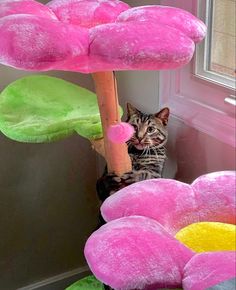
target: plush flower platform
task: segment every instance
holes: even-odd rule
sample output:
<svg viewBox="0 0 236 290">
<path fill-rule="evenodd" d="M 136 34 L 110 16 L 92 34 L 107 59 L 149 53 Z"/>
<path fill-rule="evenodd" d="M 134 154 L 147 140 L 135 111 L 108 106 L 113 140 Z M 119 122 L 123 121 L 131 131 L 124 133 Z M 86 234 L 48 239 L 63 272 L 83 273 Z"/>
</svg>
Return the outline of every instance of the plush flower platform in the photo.
<svg viewBox="0 0 236 290">
<path fill-rule="evenodd" d="M 107 131 L 109 127 L 114 125 L 118 126 L 118 130 L 124 129 L 120 121 L 118 102 L 117 84 L 113 72 L 117 70 L 158 70 L 179 68 L 190 62 L 193 56 L 196 44 L 203 40 L 206 34 L 206 25 L 199 19 L 187 11 L 168 6 L 154 5 L 131 8 L 128 4 L 118 0 L 52 0 L 45 5 L 33 0 L 0 0 L 0 63 L 14 68 L 32 71 L 62 70 L 86 73 L 93 73 L 93 77 L 97 96 L 103 131 L 104 143 L 104 148 L 100 148 L 101 143 L 95 147 L 105 158 L 109 172 L 114 172 L 119 175 L 129 172 L 132 167 L 125 142 L 127 138 L 125 130 L 117 144 L 107 137 Z M 21 141 L 21 135 L 15 132 L 10 120 L 10 127 L 5 121 L 3 132 L 13 139 Z M 63 115 L 62 127 L 66 134 L 78 129 L 65 125 Z M 23 139 L 38 141 L 36 135 L 30 136 L 31 128 Z M 47 136 L 46 131 L 39 133 L 50 140 L 58 138 L 58 132 L 54 135 Z M 24 121 L 17 123 L 19 130 L 24 129 Z M 57 118 L 56 125 L 63 137 L 64 133 L 58 125 Z M 80 117 L 75 115 L 76 123 Z M 42 122 L 39 125 L 41 131 Z M 48 120 L 52 119 L 50 114 Z M 93 130 L 90 126 L 89 131 Z"/>
<path fill-rule="evenodd" d="M 101 212 L 107 223 L 91 235 L 87 241 L 85 248 L 85 256 L 91 270 L 97 279 L 117 290 L 154 290 L 162 288 L 182 288 L 188 290 L 202 290 L 219 285 L 217 289 L 225 289 L 225 283 L 230 287 L 234 286 L 232 279 L 236 277 L 235 266 L 236 261 L 235 244 L 235 221 L 236 217 L 235 202 L 236 172 L 231 171 L 221 171 L 207 174 L 199 177 L 190 185 L 178 181 L 165 179 L 148 180 L 133 184 L 121 190 L 108 198 L 101 207 Z"/>
<path fill-rule="evenodd" d="M 45 5 L 33 0 L 0 0 L 0 63 L 22 69 L 29 70 L 66 70 L 84 72 L 84 73 L 116 70 L 155 69 L 171 69 L 183 66 L 191 60 L 195 49 L 195 43 L 200 42 L 206 35 L 206 25 L 196 17 L 188 12 L 180 9 L 158 5 L 130 8 L 128 4 L 117 0 L 53 0 Z"/>
</svg>

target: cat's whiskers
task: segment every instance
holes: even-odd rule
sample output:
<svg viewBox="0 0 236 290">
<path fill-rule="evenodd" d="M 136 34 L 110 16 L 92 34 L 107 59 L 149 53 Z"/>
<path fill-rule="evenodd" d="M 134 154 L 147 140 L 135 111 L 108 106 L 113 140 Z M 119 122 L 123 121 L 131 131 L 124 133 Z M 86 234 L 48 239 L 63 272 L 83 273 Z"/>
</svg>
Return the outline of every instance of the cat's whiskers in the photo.
<svg viewBox="0 0 236 290">
<path fill-rule="evenodd" d="M 145 157 L 149 155 L 150 153 L 150 145 L 147 145 L 145 148 L 145 154 L 144 155 Z M 148 144 L 150 144 L 149 142 Z"/>
<path fill-rule="evenodd" d="M 150 155 L 150 146 L 147 146 L 147 154 L 145 155 Z"/>
<path fill-rule="evenodd" d="M 129 148 L 132 144 L 131 141 L 127 141 L 126 143 Z"/>
<path fill-rule="evenodd" d="M 146 149 L 146 147 L 145 147 L 141 155 L 139 156 L 141 156 L 145 155 Z"/>
</svg>

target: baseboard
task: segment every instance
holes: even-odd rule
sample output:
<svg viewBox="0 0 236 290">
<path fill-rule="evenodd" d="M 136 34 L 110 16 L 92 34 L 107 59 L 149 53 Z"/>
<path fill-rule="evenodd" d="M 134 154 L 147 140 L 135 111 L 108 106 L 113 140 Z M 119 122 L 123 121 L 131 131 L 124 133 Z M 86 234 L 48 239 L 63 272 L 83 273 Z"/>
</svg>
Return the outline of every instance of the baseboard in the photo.
<svg viewBox="0 0 236 290">
<path fill-rule="evenodd" d="M 73 270 L 54 276 L 27 286 L 16 289 L 19 290 L 35 290 L 33 289 L 42 290 L 63 290 L 70 285 L 80 279 L 90 274 L 91 274 L 88 267 L 84 265 L 84 267 L 77 268 Z"/>
</svg>

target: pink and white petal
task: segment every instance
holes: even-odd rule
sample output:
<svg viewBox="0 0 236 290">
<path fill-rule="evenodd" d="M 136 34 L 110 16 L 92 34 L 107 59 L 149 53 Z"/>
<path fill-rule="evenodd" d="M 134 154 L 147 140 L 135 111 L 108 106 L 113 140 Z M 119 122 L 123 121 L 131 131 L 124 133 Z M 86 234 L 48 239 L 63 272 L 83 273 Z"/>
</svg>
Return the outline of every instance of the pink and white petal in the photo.
<svg viewBox="0 0 236 290">
<path fill-rule="evenodd" d="M 116 22 L 127 22 L 132 21 L 139 22 L 152 22 L 161 24 L 169 26 L 177 29 L 181 31 L 194 41 L 195 43 L 202 41 L 206 34 L 206 25 L 199 19 L 192 14 L 185 10 L 173 7 L 165 6 L 151 5 L 153 6 L 143 6 L 132 8 L 120 14 Z"/>
<path fill-rule="evenodd" d="M 54 69 L 66 70 L 70 69 L 71 63 L 77 62 L 77 66 L 82 65 L 87 66 L 88 44 L 88 31 L 87 29 L 61 23 L 60 22 L 32 15 L 11 15 L 0 19 L 0 33 L 1 37 L 0 46 L 0 63 L 20 69 L 40 71 Z"/>
<path fill-rule="evenodd" d="M 93 66 L 91 70 L 101 71 L 110 70 L 150 70 L 173 69 L 180 67 L 189 62 L 193 55 L 195 46 L 193 41 L 181 32 L 171 27 L 150 23 L 129 22 L 125 23 L 118 23 L 102 25 L 95 27 L 90 30 L 90 56 Z"/>
<path fill-rule="evenodd" d="M 220 171 L 206 174 L 199 177 L 192 182 L 192 187 L 195 192 L 196 199 L 199 209 L 198 213 L 200 221 L 208 221 L 228 223 L 235 224 L 236 220 L 236 171 Z"/>
<path fill-rule="evenodd" d="M 138 215 L 149 217 L 154 219 L 164 226 L 166 230 L 174 234 L 182 228 L 194 223 L 207 221 L 210 222 L 217 222 L 234 224 L 236 219 L 235 200 L 235 192 L 236 186 L 235 172 L 226 171 L 213 173 L 202 176 L 197 179 L 190 185 L 173 180 L 163 179 L 155 179 L 142 181 L 131 185 L 117 192 L 105 200 L 101 207 L 101 212 L 105 220 L 108 221 L 125 216 Z"/>
<path fill-rule="evenodd" d="M 115 22 L 115 21 L 120 13 L 130 8 L 129 5 L 121 1 L 115 0 L 89 0 L 91 1 L 85 0 L 51 0 L 47 5 L 57 16 L 59 20 L 65 23 L 77 25 L 84 27 L 90 28 L 101 24 Z"/>
<path fill-rule="evenodd" d="M 144 216 L 155 219 L 157 221 L 168 231 L 173 234 L 177 232 L 182 228 L 192 223 L 196 218 L 194 214 L 196 212 L 197 206 L 195 199 L 195 194 L 190 185 L 178 181 L 166 179 L 150 179 L 133 184 L 117 192 L 105 200 L 101 207 L 101 211 L 102 215 L 107 222 L 122 217 L 136 215 Z"/>
<path fill-rule="evenodd" d="M 29 14 L 51 19 L 57 20 L 57 18 L 55 14 L 46 6 L 36 1 L 32 0 L 1 0 L 0 3 L 0 18 L 3 17 L 10 15 L 17 14 Z"/>
<path fill-rule="evenodd" d="M 137 289 L 154 290 L 165 287 L 180 287 L 182 280 L 183 269 L 185 265 L 193 256 L 193 252 L 180 243 L 159 224 L 154 220 L 145 217 L 137 216 L 132 216 L 119 219 L 108 223 L 92 234 L 86 242 L 85 251 L 85 256 L 89 266 L 93 273 L 99 280 L 115 289 Z"/>
<path fill-rule="evenodd" d="M 235 269 L 236 261 L 236 252 L 232 251 L 228 251 L 224 252 L 211 252 L 199 254 L 195 255 L 186 265 L 184 269 L 183 284 L 183 290 L 204 290 L 219 283 L 230 279 L 236 277 L 236 267 Z"/>
</svg>

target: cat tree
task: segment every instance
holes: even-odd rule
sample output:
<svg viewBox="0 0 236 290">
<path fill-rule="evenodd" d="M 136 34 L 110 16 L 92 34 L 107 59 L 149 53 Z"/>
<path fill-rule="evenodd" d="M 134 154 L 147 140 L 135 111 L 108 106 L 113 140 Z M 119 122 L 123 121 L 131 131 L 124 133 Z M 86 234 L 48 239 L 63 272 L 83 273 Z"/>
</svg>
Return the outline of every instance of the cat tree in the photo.
<svg viewBox="0 0 236 290">
<path fill-rule="evenodd" d="M 141 181 L 124 188 L 107 198 L 101 207 L 101 213 L 107 223 L 92 234 L 87 240 L 84 253 L 90 268 L 98 280 L 110 286 L 114 289 L 125 289 L 132 290 L 136 289 L 149 290 L 181 288 L 185 290 L 203 290 L 207 289 L 222 290 L 226 289 L 231 290 L 235 289 L 236 277 L 236 228 L 235 224 L 236 216 L 235 190 L 236 178 L 236 171 L 220 171 L 206 174 L 197 178 L 190 185 L 179 181 L 166 179 L 154 179 Z M 82 280 L 73 286 L 67 290 L 83 290 L 86 280 Z M 103 285 L 93 287 L 89 290 L 103 290 Z"/>
<path fill-rule="evenodd" d="M 0 95 L 0 130 L 10 138 L 23 142 L 48 142 L 64 138 L 76 132 L 90 140 L 100 154 L 104 154 L 108 167 L 108 171 L 120 175 L 131 170 L 131 164 L 127 150 L 125 134 L 121 134 L 120 143 L 112 142 L 107 135 L 108 130 L 114 126 L 119 129 L 123 129 L 120 119 L 120 109 L 118 103 L 117 85 L 113 72 L 121 70 L 153 70 L 176 69 L 188 63 L 192 58 L 195 48 L 195 44 L 201 41 L 206 33 L 206 27 L 200 20 L 186 11 L 170 7 L 154 5 L 131 8 L 126 3 L 116 0 L 53 0 L 45 6 L 33 0 L 2 0 L 0 4 L 0 63 L 20 70 L 36 71 L 63 70 L 84 73 L 92 73 L 96 90 L 97 102 L 93 93 L 62 80 L 45 76 L 32 76 L 21 79 L 9 85 Z M 186 250 L 186 256 L 191 256 L 190 251 Z M 91 243 L 86 245 L 92 251 Z"/>
<path fill-rule="evenodd" d="M 157 6 L 147 6 L 131 8 L 126 3 L 116 0 L 70 0 L 66 1 L 54 0 L 45 5 L 39 3 L 33 0 L 3 0 L 0 4 L 0 63 L 20 69 L 34 71 L 63 70 L 86 73 L 92 73 L 95 85 L 102 125 L 105 151 L 103 148 L 103 140 L 90 138 L 98 152 L 105 155 L 109 171 L 120 175 L 131 170 L 131 164 L 125 142 L 113 143 L 107 136 L 107 131 L 110 125 L 120 125 L 120 119 L 116 81 L 113 72 L 117 70 L 151 70 L 176 69 L 188 63 L 194 54 L 195 43 L 199 42 L 204 38 L 206 31 L 205 25 L 198 19 L 186 11 L 169 7 Z M 0 114 L 0 130 L 10 138 L 14 138 L 11 134 L 12 128 L 8 119 L 9 113 L 14 115 L 14 105 L 9 110 L 1 109 Z M 7 94 L 5 101 L 6 107 L 9 98 Z M 30 135 L 28 139 L 19 141 L 30 141 Z M 33 89 L 30 94 L 34 97 Z M 16 127 L 21 128 L 19 122 Z M 22 118 L 20 123 L 25 124 Z M 25 121 L 29 119 L 26 114 Z M 47 106 L 47 99 L 44 104 Z"/>
</svg>

